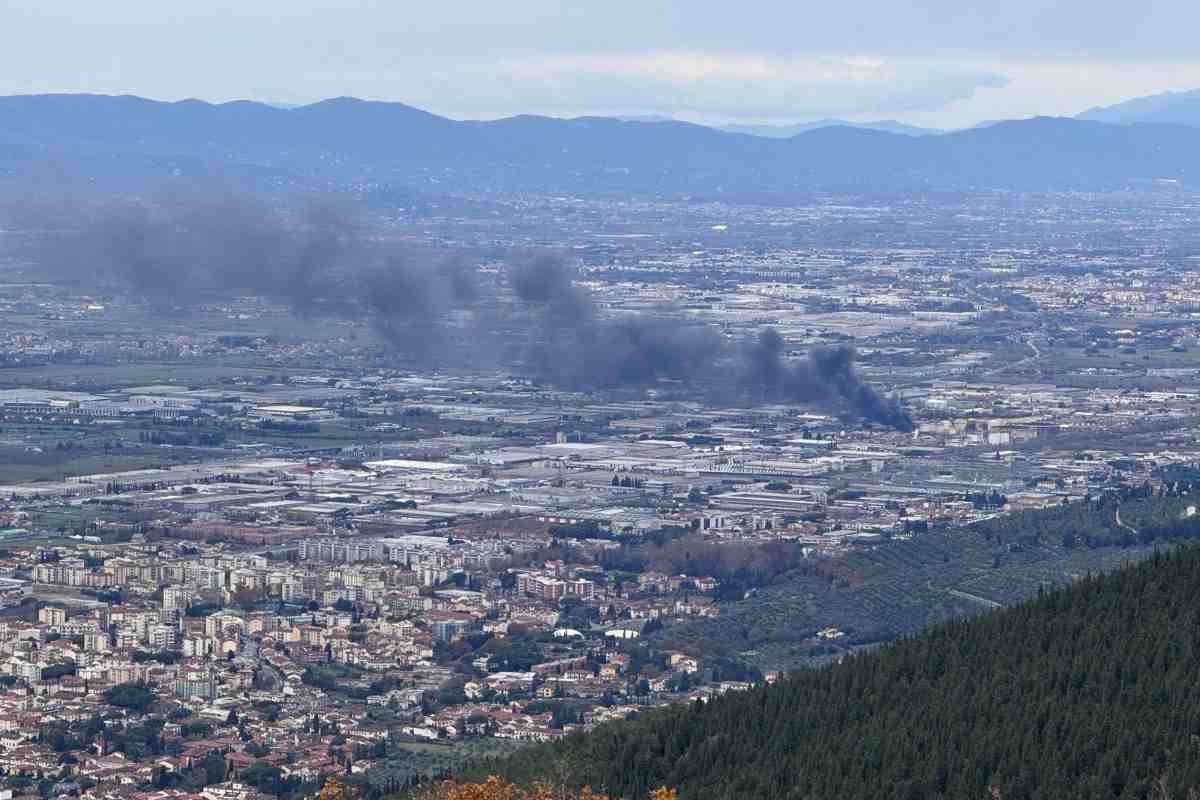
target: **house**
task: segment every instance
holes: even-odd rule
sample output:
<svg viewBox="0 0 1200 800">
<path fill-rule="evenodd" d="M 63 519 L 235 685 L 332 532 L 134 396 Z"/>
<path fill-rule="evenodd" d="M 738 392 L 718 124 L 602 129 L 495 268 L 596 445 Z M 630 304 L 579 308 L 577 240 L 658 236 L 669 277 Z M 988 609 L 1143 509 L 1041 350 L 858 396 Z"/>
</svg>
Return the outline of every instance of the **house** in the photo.
<svg viewBox="0 0 1200 800">
<path fill-rule="evenodd" d="M 694 673 L 699 672 L 699 662 L 696 658 L 680 653 L 672 653 L 669 658 L 669 663 L 671 667 L 681 672 Z"/>
</svg>

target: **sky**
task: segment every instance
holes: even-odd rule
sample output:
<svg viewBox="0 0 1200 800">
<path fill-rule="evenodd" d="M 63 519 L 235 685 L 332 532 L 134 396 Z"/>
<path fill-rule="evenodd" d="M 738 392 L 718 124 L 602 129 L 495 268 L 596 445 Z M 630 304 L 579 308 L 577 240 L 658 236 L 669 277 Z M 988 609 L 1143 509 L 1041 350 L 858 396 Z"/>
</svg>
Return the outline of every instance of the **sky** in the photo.
<svg viewBox="0 0 1200 800">
<path fill-rule="evenodd" d="M 1200 88 L 1199 4 L 1192 0 L 909 0 L 861 0 L 841 2 L 802 0 L 487 0 L 206 0 L 5 0 L 0 6 L 0 94 L 59 92 L 129 93 L 157 99 L 254 100 L 295 104 L 344 95 L 406 103 L 455 118 L 491 118 L 525 112 L 557 116 L 658 114 L 705 123 L 786 123 L 830 117 L 865 120 L 890 118 L 925 126 L 956 128 L 996 118 L 1065 115 L 1151 93 Z"/>
</svg>

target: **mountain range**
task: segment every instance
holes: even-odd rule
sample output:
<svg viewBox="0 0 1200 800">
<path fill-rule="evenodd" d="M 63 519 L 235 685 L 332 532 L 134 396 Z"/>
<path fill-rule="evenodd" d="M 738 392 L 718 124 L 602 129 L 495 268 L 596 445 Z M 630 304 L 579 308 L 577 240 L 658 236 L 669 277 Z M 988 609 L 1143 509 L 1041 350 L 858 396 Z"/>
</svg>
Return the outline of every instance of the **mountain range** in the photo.
<svg viewBox="0 0 1200 800">
<path fill-rule="evenodd" d="M 1164 123 L 1200 126 L 1200 90 L 1178 92 L 1169 92 L 1132 99 L 1112 106 L 1092 108 L 1078 115 L 1078 119 L 1117 124 Z"/>
<path fill-rule="evenodd" d="M 817 120 L 788 124 L 733 124 L 710 126 L 717 130 L 733 133 L 738 133 L 769 138 L 789 138 L 800 133 L 827 127 L 846 127 L 916 136 L 941 134 L 947 132 L 941 129 L 927 128 L 905 124 L 895 120 L 885 120 L 861 122 L 834 118 L 826 118 Z M 645 115 L 620 115 L 612 118 L 628 122 L 679 122 L 675 118 L 665 115 L 647 114 Z"/>
<path fill-rule="evenodd" d="M 350 190 L 388 204 L 416 202 L 422 197 L 453 195 L 481 198 L 530 195 L 784 202 L 825 192 L 888 194 L 922 191 L 1006 190 L 1027 191 L 1102 190 L 1163 185 L 1164 180 L 1188 186 L 1200 183 L 1200 128 L 1172 123 L 1115 124 L 1087 119 L 1033 118 L 933 136 L 915 136 L 837 125 L 808 130 L 786 138 L 766 138 L 674 121 L 633 121 L 596 117 L 565 119 L 521 115 L 493 121 L 456 121 L 401 104 L 339 98 L 289 109 L 247 101 L 213 104 L 195 100 L 167 103 L 129 96 L 40 95 L 0 97 L 0 186 L 19 191 L 50 185 L 129 190 L 177 183 Z"/>
<path fill-rule="evenodd" d="M 946 133 L 941 129 L 928 128 L 910 125 L 894 120 L 884 120 L 864 122 L 856 122 L 832 118 L 818 120 L 787 125 L 731 125 L 719 126 L 719 130 L 735 133 L 740 133 L 771 138 L 787 138 L 809 131 L 827 127 L 847 127 L 913 136 L 936 135 Z"/>
<path fill-rule="evenodd" d="M 1076 115 L 1074 119 L 1115 124 L 1164 123 L 1200 126 L 1200 89 L 1190 91 L 1168 92 L 1131 99 L 1114 105 L 1094 107 Z M 719 125 L 718 130 L 775 138 L 787 138 L 807 131 L 825 127 L 842 126 L 915 136 L 945 134 L 947 130 L 909 125 L 895 120 L 861 122 L 827 118 L 818 120 L 786 125 Z M 976 123 L 972 128 L 988 127 L 1001 120 L 992 119 Z M 670 119 L 665 117 L 647 117 L 641 119 Z"/>
</svg>

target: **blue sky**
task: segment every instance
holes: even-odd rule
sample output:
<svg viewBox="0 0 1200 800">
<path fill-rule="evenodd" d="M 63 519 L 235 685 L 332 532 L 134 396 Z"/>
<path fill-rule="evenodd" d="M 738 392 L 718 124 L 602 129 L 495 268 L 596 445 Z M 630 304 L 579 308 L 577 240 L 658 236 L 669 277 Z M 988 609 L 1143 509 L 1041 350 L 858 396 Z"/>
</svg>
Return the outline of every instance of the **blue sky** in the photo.
<svg viewBox="0 0 1200 800">
<path fill-rule="evenodd" d="M 162 99 L 254 99 L 295 103 L 342 95 L 401 101 L 455 117 L 493 117 L 511 114 L 664 114 L 702 122 L 786 122 L 832 116 L 860 119 L 896 118 L 916 124 L 955 127 L 997 117 L 1066 114 L 1144 94 L 1200 87 L 1200 53 L 1193 40 L 1200 23 L 1200 4 L 1189 0 L 1085 0 L 979 2 L 863 0 L 857 2 L 666 0 L 563 2 L 544 0 L 391 0 L 254 0 L 181 3 L 170 0 L 6 0 L 0 7 L 0 93 L 73 92 L 132 93 Z"/>
</svg>

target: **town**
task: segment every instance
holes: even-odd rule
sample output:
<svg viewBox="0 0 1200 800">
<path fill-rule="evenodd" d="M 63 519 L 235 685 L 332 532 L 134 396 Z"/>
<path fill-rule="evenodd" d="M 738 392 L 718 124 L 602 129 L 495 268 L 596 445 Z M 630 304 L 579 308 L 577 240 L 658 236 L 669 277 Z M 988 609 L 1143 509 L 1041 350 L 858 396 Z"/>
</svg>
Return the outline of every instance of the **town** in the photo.
<svg viewBox="0 0 1200 800">
<path fill-rule="evenodd" d="M 787 669 L 839 659 L 936 620 L 989 609 L 1154 549 L 1137 514 L 1137 498 L 1161 498 L 1189 525 L 1195 510 L 1177 488 L 1200 473 L 1200 374 L 1189 354 L 1200 345 L 1200 278 L 1173 250 L 1133 237 L 1111 242 L 1100 233 L 1136 215 L 1188 237 L 1170 198 L 1152 193 L 1126 208 L 1065 196 L 1028 210 L 976 202 L 972 214 L 1005 221 L 1004 234 L 950 206 L 662 207 L 547 202 L 518 209 L 499 244 L 521 248 L 552 225 L 603 318 L 652 310 L 677 324 L 708 323 L 736 346 L 771 325 L 794 360 L 813 348 L 853 346 L 855 374 L 904 410 L 876 420 L 837 400 L 735 399 L 679 379 L 661 380 L 645 391 L 567 387 L 521 370 L 422 362 L 398 351 L 366 318 L 296 312 L 264 296 L 213 297 L 173 312 L 126 292 L 35 281 L 37 264 L 15 257 L 0 292 L 0 702 L 0 774 L 10 790 L 100 798 L 241 800 L 314 791 L 329 775 L 343 775 L 376 798 L 451 767 L 669 703 L 694 702 L 777 678 Z M 1005 523 L 1109 498 L 1127 501 L 1106 517 L 1117 539 L 1086 538 L 1060 526 L 1032 541 L 1002 538 Z M 446 246 L 477 220 L 379 223 L 384 235 Z M 504 281 L 505 263 L 480 257 L 478 273 Z M 754 618 L 777 622 L 770 635 L 753 633 Z M 847 240 L 874 230 L 875 248 Z"/>
</svg>

